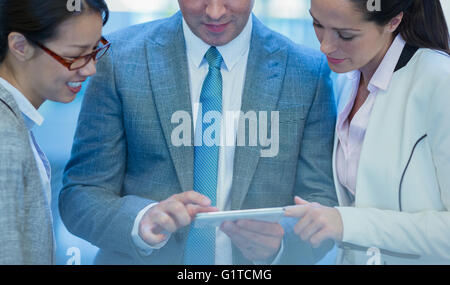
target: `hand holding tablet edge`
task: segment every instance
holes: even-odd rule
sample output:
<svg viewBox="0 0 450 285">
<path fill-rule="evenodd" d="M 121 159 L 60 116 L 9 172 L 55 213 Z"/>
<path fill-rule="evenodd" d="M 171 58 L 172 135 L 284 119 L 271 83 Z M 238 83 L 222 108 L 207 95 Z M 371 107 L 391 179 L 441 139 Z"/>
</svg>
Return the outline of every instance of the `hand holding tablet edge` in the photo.
<svg viewBox="0 0 450 285">
<path fill-rule="evenodd" d="M 277 208 L 263 208 L 259 209 L 239 210 L 225 211 L 205 213 L 201 213 L 197 214 L 193 222 L 193 226 L 196 228 L 201 228 L 211 226 L 220 226 L 223 222 L 228 221 L 233 221 L 245 219 L 254 220 L 277 223 L 284 217 L 285 207 L 279 207 Z"/>
</svg>

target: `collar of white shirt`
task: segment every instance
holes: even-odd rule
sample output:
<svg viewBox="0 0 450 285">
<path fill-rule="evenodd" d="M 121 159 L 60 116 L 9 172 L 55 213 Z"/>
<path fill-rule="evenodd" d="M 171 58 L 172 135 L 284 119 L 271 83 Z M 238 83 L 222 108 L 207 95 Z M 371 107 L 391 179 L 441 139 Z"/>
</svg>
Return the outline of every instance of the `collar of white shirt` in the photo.
<svg viewBox="0 0 450 285">
<path fill-rule="evenodd" d="M 252 19 L 253 15 L 251 14 L 246 25 L 241 33 L 232 41 L 225 45 L 216 47 L 222 56 L 224 61 L 224 67 L 227 71 L 231 71 L 243 54 L 244 55 L 250 47 L 250 43 L 252 31 Z M 206 43 L 194 34 L 187 24 L 183 17 L 183 31 L 186 43 L 186 50 L 188 55 L 194 64 L 198 67 L 207 62 L 204 58 L 205 54 L 211 46 Z"/>
<path fill-rule="evenodd" d="M 21 92 L 7 81 L 0 77 L 0 82 L 6 90 L 12 94 L 18 106 L 24 117 L 26 125 L 29 131 L 36 125 L 41 126 L 44 120 L 42 116 L 30 102 Z"/>
<path fill-rule="evenodd" d="M 389 49 L 383 59 L 370 81 L 368 86 L 368 90 L 372 93 L 378 90 L 387 90 L 391 81 L 397 64 L 401 56 L 403 50 L 406 44 L 405 40 L 400 36 L 402 35 L 397 35 Z M 360 71 L 356 70 L 347 74 L 348 78 L 352 80 L 359 79 Z"/>
</svg>

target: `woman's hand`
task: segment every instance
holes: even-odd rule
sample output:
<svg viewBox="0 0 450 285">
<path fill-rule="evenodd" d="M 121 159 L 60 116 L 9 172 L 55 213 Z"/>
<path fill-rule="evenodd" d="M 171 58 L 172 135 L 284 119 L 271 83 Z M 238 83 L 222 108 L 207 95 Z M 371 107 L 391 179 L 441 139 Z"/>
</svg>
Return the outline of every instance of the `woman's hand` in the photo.
<svg viewBox="0 0 450 285">
<path fill-rule="evenodd" d="M 295 197 L 296 206 L 292 206 L 286 207 L 285 215 L 290 217 L 299 218 L 299 222 L 295 226 L 294 231 L 303 241 L 307 241 L 315 248 L 319 247 L 322 242 L 328 239 L 332 239 L 339 242 L 343 240 L 343 223 L 339 211 L 334 208 L 323 206 L 317 203 L 310 203 L 304 200 L 299 197 Z"/>
</svg>

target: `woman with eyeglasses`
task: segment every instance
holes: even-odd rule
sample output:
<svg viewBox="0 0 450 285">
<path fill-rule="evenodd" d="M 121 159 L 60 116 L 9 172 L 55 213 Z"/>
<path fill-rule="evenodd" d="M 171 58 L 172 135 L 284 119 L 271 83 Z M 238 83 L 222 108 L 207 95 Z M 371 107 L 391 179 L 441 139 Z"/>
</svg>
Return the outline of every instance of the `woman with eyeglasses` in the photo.
<svg viewBox="0 0 450 285">
<path fill-rule="evenodd" d="M 80 10 L 72 9 L 69 1 L 59 0 L 0 0 L 0 264 L 53 264 L 54 246 L 51 214 L 50 209 L 50 165 L 33 135 L 32 128 L 43 123 L 43 118 L 37 111 L 46 100 L 64 103 L 72 102 L 81 89 L 82 83 L 96 72 L 95 64 L 108 50 L 109 44 L 101 35 L 103 26 L 108 19 L 109 13 L 106 3 L 102 0 L 81 0 Z"/>
<path fill-rule="evenodd" d="M 333 164 L 335 183 L 340 206 L 333 209 L 295 197 L 297 206 L 287 208 L 287 215 L 300 219 L 294 230 L 301 239 L 317 246 L 326 239 L 333 239 L 338 243 L 339 253 L 337 263 L 342 264 L 450 264 L 450 62 L 449 31 L 440 0 L 311 0 L 311 14 L 322 51 L 327 57 L 330 68 L 339 74 L 336 89 L 339 113 L 336 130 Z"/>
</svg>

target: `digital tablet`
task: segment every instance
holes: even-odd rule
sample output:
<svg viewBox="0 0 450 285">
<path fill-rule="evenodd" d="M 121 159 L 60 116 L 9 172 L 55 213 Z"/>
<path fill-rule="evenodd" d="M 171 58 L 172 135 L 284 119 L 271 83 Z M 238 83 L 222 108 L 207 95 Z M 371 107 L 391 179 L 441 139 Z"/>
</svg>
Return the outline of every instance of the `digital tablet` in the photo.
<svg viewBox="0 0 450 285">
<path fill-rule="evenodd" d="M 274 223 L 279 222 L 284 215 L 285 209 L 281 207 L 279 208 L 266 208 L 246 210 L 239 210 L 225 211 L 204 213 L 200 213 L 196 215 L 194 222 L 194 228 L 201 228 L 210 226 L 215 227 L 220 226 L 223 222 L 228 221 L 234 221 L 243 219 L 263 221 L 268 222 L 272 222 Z"/>
</svg>

